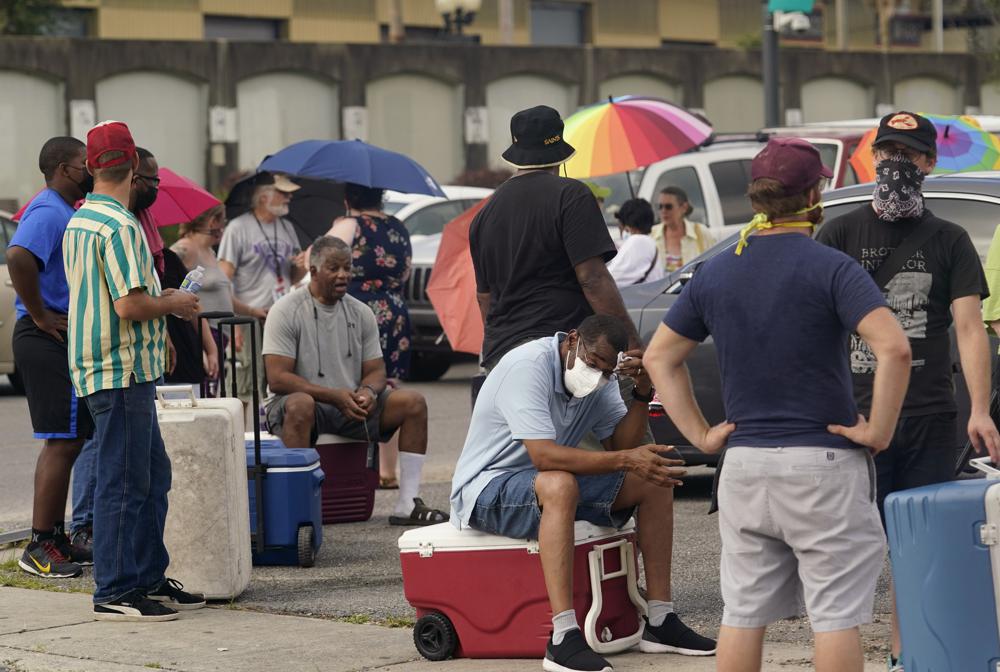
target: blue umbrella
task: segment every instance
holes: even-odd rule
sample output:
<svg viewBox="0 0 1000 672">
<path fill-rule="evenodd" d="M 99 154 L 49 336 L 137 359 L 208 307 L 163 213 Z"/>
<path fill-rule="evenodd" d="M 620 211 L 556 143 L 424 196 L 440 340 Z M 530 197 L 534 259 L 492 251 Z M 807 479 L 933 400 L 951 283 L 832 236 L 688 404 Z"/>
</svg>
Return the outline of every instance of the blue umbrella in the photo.
<svg viewBox="0 0 1000 672">
<path fill-rule="evenodd" d="M 342 141 L 307 140 L 293 144 L 278 152 L 265 158 L 258 168 L 259 171 L 283 172 L 297 176 L 347 182 L 408 193 L 414 193 L 445 197 L 444 193 L 431 175 L 415 161 L 404 155 L 377 147 L 358 140 Z"/>
</svg>

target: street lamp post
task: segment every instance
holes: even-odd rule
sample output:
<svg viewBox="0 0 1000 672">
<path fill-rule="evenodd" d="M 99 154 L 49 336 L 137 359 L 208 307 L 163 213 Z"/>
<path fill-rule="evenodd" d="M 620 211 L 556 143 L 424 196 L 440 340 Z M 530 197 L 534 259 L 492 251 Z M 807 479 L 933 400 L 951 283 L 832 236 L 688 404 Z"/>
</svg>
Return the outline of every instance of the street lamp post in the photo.
<svg viewBox="0 0 1000 672">
<path fill-rule="evenodd" d="M 765 122 L 765 127 L 775 127 L 779 125 L 779 63 L 778 59 L 779 37 L 774 24 L 774 16 L 767 0 L 763 0 L 762 5 L 763 21 L 762 44 L 762 58 Z"/>
<path fill-rule="evenodd" d="M 435 6 L 439 13 L 443 16 L 445 24 L 444 29 L 447 35 L 453 34 L 459 39 L 463 39 L 463 27 L 472 23 L 482 4 L 481 0 L 435 0 Z"/>
</svg>

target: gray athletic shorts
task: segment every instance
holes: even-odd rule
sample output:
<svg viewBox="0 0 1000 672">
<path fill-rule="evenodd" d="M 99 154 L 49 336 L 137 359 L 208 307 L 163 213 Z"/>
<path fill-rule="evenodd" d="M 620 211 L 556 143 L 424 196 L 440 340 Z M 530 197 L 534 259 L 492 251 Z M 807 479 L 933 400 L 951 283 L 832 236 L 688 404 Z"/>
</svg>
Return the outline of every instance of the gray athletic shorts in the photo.
<svg viewBox="0 0 1000 672">
<path fill-rule="evenodd" d="M 781 619 L 801 615 L 804 608 L 816 633 L 849 629 L 871 621 L 876 582 L 883 566 L 887 546 L 875 501 L 874 465 L 867 450 L 805 447 L 773 448 L 729 448 L 719 482 L 719 522 L 722 545 L 720 578 L 724 606 L 723 625 L 741 628 L 759 628 Z"/>
</svg>

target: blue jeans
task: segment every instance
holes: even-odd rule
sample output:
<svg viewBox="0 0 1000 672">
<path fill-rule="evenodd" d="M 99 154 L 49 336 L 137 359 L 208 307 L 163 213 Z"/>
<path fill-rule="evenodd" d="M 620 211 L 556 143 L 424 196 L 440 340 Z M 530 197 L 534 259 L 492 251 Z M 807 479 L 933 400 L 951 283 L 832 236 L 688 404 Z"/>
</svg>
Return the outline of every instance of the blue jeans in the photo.
<svg viewBox="0 0 1000 672">
<path fill-rule="evenodd" d="M 87 527 L 92 527 L 93 521 L 94 494 L 96 487 L 96 472 L 95 468 L 96 452 L 95 440 L 91 437 L 84 444 L 74 464 L 72 475 L 72 516 L 70 528 L 72 533 Z"/>
<path fill-rule="evenodd" d="M 134 382 L 127 388 L 100 391 L 85 397 L 95 422 L 96 464 L 96 487 L 94 503 L 94 538 L 93 542 L 95 591 L 94 604 L 111 602 L 134 590 L 146 592 L 154 590 L 162 584 L 169 557 L 162 540 L 168 504 L 167 495 L 171 485 L 171 466 L 162 441 L 155 410 L 155 384 Z"/>
</svg>

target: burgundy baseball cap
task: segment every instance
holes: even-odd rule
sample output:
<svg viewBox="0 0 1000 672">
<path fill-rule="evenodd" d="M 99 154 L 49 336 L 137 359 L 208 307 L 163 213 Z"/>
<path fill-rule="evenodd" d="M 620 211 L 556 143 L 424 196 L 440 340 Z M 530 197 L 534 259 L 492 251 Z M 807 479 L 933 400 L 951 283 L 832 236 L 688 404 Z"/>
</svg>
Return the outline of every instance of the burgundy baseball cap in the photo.
<svg viewBox="0 0 1000 672">
<path fill-rule="evenodd" d="M 136 153 L 134 141 L 126 124 L 118 121 L 104 121 L 93 127 L 87 134 L 87 165 L 89 169 L 101 169 L 119 165 L 132 160 Z M 121 156 L 102 160 L 103 156 L 109 152 L 120 152 Z"/>
<path fill-rule="evenodd" d="M 751 180 L 769 178 L 778 181 L 784 188 L 784 195 L 788 196 L 803 193 L 817 183 L 821 177 L 832 178 L 832 170 L 823 165 L 819 152 L 812 144 L 799 138 L 771 138 L 764 149 L 754 157 L 751 167 Z"/>
</svg>

